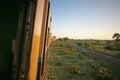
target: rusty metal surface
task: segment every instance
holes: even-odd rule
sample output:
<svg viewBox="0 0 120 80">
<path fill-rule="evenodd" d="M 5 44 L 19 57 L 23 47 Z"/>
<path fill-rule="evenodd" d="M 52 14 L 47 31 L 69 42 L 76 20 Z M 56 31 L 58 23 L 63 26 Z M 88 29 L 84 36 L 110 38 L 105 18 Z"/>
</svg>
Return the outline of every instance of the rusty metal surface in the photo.
<svg viewBox="0 0 120 80">
<path fill-rule="evenodd" d="M 17 33 L 16 46 L 16 50 L 17 48 L 16 54 L 14 56 L 14 62 L 13 66 L 14 65 L 13 69 L 14 71 L 13 76 L 13 80 L 27 80 L 28 78 L 29 62 L 30 57 L 31 43 L 32 39 L 31 41 L 33 29 L 34 18 L 35 12 L 35 7 L 36 3 L 34 1 L 28 0 L 23 0 L 21 3 L 21 5 L 19 17 L 19 21 Z"/>
</svg>

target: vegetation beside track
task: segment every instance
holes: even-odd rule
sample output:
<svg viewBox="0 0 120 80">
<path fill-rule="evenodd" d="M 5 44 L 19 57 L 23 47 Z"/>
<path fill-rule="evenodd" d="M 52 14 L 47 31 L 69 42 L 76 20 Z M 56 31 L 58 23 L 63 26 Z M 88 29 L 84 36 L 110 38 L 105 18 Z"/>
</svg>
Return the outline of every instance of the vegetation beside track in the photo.
<svg viewBox="0 0 120 80">
<path fill-rule="evenodd" d="M 91 49 L 99 51 L 110 54 L 111 55 L 115 56 L 120 57 L 120 42 L 112 41 L 114 40 L 77 40 L 75 41 L 77 45 Z"/>
<path fill-rule="evenodd" d="M 64 38 L 66 39 L 60 39 L 53 42 L 50 48 L 50 53 L 51 53 L 49 62 L 49 66 L 48 77 L 50 80 L 89 80 L 87 79 L 92 80 L 120 80 L 120 75 L 119 77 L 120 71 L 120 65 L 115 64 L 101 59 L 92 54 L 88 54 L 90 53 L 86 51 L 81 49 L 81 50 L 76 49 L 75 44 L 76 46 L 76 42 L 75 40 L 71 40 Z M 78 40 L 77 43 L 78 45 Z M 81 46 L 80 44 L 79 46 Z"/>
</svg>

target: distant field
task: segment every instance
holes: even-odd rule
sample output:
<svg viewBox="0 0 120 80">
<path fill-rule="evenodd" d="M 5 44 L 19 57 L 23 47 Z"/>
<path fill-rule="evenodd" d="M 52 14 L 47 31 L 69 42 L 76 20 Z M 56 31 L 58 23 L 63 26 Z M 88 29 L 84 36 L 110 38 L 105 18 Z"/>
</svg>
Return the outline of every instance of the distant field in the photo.
<svg viewBox="0 0 120 80">
<path fill-rule="evenodd" d="M 120 42 L 113 41 L 107 40 L 79 40 L 75 41 L 76 43 L 77 44 L 80 46 L 92 49 L 106 53 L 119 57 L 120 57 Z"/>
<path fill-rule="evenodd" d="M 49 67 L 48 76 L 49 80 L 120 80 L 120 65 L 114 64 L 116 63 L 108 62 L 106 61 L 101 59 L 101 58 L 94 56 L 96 55 L 90 54 L 88 54 L 90 53 L 84 50 L 79 50 L 75 48 L 76 42 L 77 41 L 71 40 L 58 40 L 53 43 L 52 44 L 49 50 L 50 50 L 51 56 L 50 54 Z M 80 47 L 80 44 L 79 45 Z"/>
</svg>

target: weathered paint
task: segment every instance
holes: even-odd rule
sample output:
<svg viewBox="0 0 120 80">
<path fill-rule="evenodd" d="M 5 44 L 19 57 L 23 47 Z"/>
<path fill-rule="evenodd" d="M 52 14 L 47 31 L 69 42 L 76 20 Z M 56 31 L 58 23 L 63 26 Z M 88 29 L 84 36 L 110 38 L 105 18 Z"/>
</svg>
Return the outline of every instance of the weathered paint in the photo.
<svg viewBox="0 0 120 80">
<path fill-rule="evenodd" d="M 43 53 L 44 55 L 44 49 L 45 43 L 44 45 L 45 41 L 45 39 L 46 35 L 45 37 L 46 27 L 47 21 L 48 7 L 48 0 L 45 0 L 44 6 L 43 19 L 42 28 L 41 26 L 42 32 L 41 31 L 40 42 L 41 40 L 40 44 L 39 53 L 39 57 L 43 57 L 44 60 L 44 58 Z M 43 67 L 43 63 L 39 63 L 38 76 L 39 77 L 40 75 L 40 80 L 44 77 L 41 76 Z"/>
<path fill-rule="evenodd" d="M 43 61 L 43 57 L 39 57 L 38 60 L 39 63 L 42 63 Z"/>
<path fill-rule="evenodd" d="M 30 58 L 30 62 L 29 75 L 28 76 L 29 80 L 36 80 L 37 70 L 38 63 L 38 59 L 39 53 L 40 45 L 39 45 L 41 42 L 40 38 L 41 34 L 42 20 L 44 8 L 44 1 L 46 0 L 37 0 L 36 17 L 35 15 L 34 31 L 33 34 L 32 46 Z"/>
</svg>

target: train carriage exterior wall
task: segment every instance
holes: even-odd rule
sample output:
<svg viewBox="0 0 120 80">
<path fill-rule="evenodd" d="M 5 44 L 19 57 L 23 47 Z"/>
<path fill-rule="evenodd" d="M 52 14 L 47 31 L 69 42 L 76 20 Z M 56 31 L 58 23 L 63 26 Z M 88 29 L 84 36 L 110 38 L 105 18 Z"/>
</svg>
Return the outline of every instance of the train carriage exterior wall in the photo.
<svg viewBox="0 0 120 80">
<path fill-rule="evenodd" d="M 47 79 L 46 76 L 47 59 L 48 53 L 47 55 L 47 50 L 51 42 L 52 37 L 50 31 L 51 25 L 50 8 L 50 4 L 49 0 L 23 0 L 25 1 L 21 1 L 21 6 L 19 14 L 19 21 L 17 33 L 17 37 L 16 40 L 13 40 L 13 51 L 14 55 L 13 68 L 14 73 L 13 74 L 13 80 L 45 80 Z M 22 7 L 22 11 L 21 9 Z M 16 45 L 16 49 L 15 47 Z"/>
</svg>

